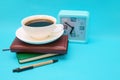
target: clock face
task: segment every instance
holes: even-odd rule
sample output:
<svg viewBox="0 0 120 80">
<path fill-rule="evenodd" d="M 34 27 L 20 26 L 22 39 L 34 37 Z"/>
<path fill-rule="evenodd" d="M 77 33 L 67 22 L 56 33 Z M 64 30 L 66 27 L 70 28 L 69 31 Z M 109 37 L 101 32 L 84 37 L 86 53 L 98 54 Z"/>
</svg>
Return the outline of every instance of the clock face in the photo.
<svg viewBox="0 0 120 80">
<path fill-rule="evenodd" d="M 64 30 L 65 30 L 64 34 L 69 36 L 69 39 L 78 40 L 85 40 L 86 36 L 86 17 L 60 17 L 60 24 L 61 22 L 64 26 Z"/>
</svg>

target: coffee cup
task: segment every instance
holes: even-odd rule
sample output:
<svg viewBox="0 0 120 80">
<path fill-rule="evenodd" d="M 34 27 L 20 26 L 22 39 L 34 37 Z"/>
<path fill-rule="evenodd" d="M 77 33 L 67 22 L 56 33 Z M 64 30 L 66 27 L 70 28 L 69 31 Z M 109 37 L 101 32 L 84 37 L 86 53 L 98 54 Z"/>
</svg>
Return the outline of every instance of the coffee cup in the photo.
<svg viewBox="0 0 120 80">
<path fill-rule="evenodd" d="M 32 15 L 34 16 L 30 16 L 23 19 L 21 23 L 24 31 L 26 32 L 26 34 L 32 38 L 41 40 L 46 38 L 50 36 L 51 35 L 56 33 L 56 31 L 55 31 L 57 27 L 56 24 L 57 26 L 56 22 L 56 18 L 52 17 L 54 16 L 44 15 Z M 63 30 L 63 26 L 62 28 L 59 30 Z"/>
</svg>

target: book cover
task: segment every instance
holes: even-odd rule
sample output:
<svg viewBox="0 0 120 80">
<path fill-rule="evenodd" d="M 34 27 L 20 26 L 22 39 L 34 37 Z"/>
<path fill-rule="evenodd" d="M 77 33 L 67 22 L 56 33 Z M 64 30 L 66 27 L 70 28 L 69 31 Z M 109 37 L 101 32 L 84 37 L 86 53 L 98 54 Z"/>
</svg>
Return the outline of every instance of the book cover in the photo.
<svg viewBox="0 0 120 80">
<path fill-rule="evenodd" d="M 68 42 L 68 36 L 66 35 L 61 36 L 58 40 L 57 40 L 53 42 L 47 44 L 35 45 L 29 44 L 21 41 L 17 38 L 16 37 L 10 47 L 11 52 L 28 52 L 33 53 L 31 52 L 36 53 L 52 53 L 61 54 L 65 54 L 67 52 Z"/>
<path fill-rule="evenodd" d="M 50 54 L 38 53 L 40 54 L 36 53 L 29 53 L 21 52 L 17 52 L 16 55 L 19 63 L 24 63 L 33 61 L 45 58 L 59 55 L 61 54 L 48 53 Z"/>
</svg>

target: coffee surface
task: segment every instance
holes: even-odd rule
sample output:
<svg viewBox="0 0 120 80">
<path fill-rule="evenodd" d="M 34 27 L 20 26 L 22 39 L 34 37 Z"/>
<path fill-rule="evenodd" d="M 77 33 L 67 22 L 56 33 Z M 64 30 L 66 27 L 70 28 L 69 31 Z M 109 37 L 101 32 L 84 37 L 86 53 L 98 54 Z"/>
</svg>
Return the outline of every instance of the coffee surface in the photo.
<svg viewBox="0 0 120 80">
<path fill-rule="evenodd" d="M 38 20 L 32 20 L 26 23 L 25 25 L 32 27 L 41 27 L 48 26 L 54 23 L 50 20 L 44 19 L 40 19 Z"/>
</svg>

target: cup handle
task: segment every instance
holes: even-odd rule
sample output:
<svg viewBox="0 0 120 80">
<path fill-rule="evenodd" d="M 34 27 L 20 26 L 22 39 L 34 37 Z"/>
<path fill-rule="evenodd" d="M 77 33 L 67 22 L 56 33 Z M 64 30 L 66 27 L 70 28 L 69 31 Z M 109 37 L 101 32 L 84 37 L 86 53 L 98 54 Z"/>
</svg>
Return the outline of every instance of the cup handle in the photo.
<svg viewBox="0 0 120 80">
<path fill-rule="evenodd" d="M 56 28 L 54 29 L 53 33 L 57 33 L 64 30 L 64 26 L 61 24 L 56 24 Z"/>
</svg>

